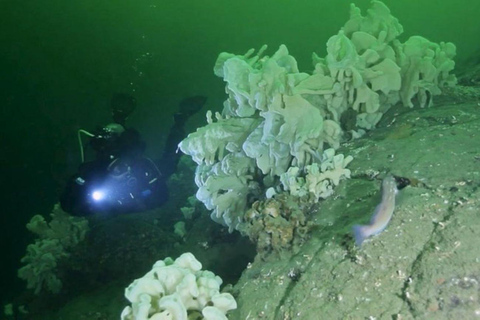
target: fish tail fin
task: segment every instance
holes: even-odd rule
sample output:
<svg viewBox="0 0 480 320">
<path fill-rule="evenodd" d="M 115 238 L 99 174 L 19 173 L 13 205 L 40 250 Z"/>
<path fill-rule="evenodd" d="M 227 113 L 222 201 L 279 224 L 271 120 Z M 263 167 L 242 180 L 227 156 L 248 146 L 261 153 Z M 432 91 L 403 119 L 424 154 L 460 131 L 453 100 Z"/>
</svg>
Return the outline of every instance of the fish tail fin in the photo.
<svg viewBox="0 0 480 320">
<path fill-rule="evenodd" d="M 356 245 L 359 247 L 360 247 L 365 239 L 369 236 L 368 231 L 368 226 L 362 225 L 355 225 L 352 227 Z"/>
</svg>

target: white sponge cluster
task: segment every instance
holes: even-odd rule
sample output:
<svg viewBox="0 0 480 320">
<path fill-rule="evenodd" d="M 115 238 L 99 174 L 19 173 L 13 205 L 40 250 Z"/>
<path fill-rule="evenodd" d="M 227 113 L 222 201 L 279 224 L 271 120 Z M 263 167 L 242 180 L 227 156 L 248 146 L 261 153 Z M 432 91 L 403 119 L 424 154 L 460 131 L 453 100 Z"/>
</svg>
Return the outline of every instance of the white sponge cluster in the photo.
<svg viewBox="0 0 480 320">
<path fill-rule="evenodd" d="M 236 309 L 237 305 L 232 295 L 228 293 L 220 293 L 221 278 L 206 270 L 201 270 L 202 264 L 196 259 L 192 253 L 184 253 L 175 260 L 168 258 L 157 261 L 146 275 L 136 280 L 125 289 L 125 296 L 133 305 L 125 307 L 121 315 L 121 320 L 187 320 L 190 315 L 196 312 L 206 320 L 227 320 L 226 313 L 230 310 Z"/>
<path fill-rule="evenodd" d="M 303 176 L 300 168 L 293 166 L 289 168 L 287 172 L 281 175 L 280 179 L 284 189 L 290 192 L 291 195 L 301 197 L 310 194 L 314 202 L 317 202 L 321 199 L 326 199 L 334 193 L 334 188 L 339 185 L 341 179 L 345 179 L 350 178 L 351 171 L 345 167 L 354 159 L 351 155 L 346 157 L 342 154 L 335 155 L 335 151 L 332 147 L 323 152 L 320 158 L 320 165 L 316 162 L 305 167 L 306 175 Z"/>
<path fill-rule="evenodd" d="M 455 84 L 456 78 L 451 72 L 454 67 L 455 45 L 451 43 L 434 43 L 420 36 L 412 36 L 404 44 L 398 39 L 404 28 L 381 1 L 374 0 L 364 16 L 356 5 L 351 5 L 350 18 L 336 35 L 327 41 L 327 55 L 323 58 L 313 53 L 313 72 L 301 72 L 295 59 L 284 44 L 271 56 L 264 55 L 268 47 L 264 46 L 256 53 L 253 48 L 243 55 L 221 52 L 215 64 L 214 73 L 225 80 L 228 97 L 224 102 L 223 110 L 212 118 L 212 113 L 207 113 L 207 125 L 190 134 L 178 145 L 182 152 L 190 156 L 198 165 L 196 173 L 197 197 L 212 213 L 213 220 L 229 227 L 229 231 L 244 229 L 246 212 L 256 199 L 265 199 L 268 190 L 280 190 L 280 179 L 292 178 L 293 184 L 289 186 L 282 182 L 285 190 L 296 193 L 295 179 L 300 178 L 304 180 L 310 175 L 309 187 L 298 191 L 314 194 L 318 200 L 331 194 L 341 172 L 348 163 L 349 158 L 339 155 L 325 164 L 317 158 L 329 148 L 338 149 L 341 143 L 351 138 L 358 138 L 374 128 L 389 109 L 400 102 L 404 105 L 426 107 L 432 105 L 432 96 L 440 94 L 443 87 Z M 336 170 L 328 176 L 325 169 L 331 162 Z M 237 163 L 240 170 L 231 170 L 233 160 Z"/>
<path fill-rule="evenodd" d="M 27 288 L 34 290 L 35 294 L 39 294 L 43 289 L 57 294 L 62 288 L 62 282 L 57 276 L 57 269 L 60 260 L 70 257 L 69 251 L 82 241 L 85 237 L 89 229 L 88 222 L 85 218 L 71 216 L 62 210 L 59 204 L 56 204 L 51 214 L 51 219 L 48 223 L 42 215 L 35 215 L 26 226 L 28 230 L 38 236 L 34 243 L 28 245 L 26 255 L 20 260 L 24 265 L 18 271 L 18 276 L 27 282 Z"/>
</svg>

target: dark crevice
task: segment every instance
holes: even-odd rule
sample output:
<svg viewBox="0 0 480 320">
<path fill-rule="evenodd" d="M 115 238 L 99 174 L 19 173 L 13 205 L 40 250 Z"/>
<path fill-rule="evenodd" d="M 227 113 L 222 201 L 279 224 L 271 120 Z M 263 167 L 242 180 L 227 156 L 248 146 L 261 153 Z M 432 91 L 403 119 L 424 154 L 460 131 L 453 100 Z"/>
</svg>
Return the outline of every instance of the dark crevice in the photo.
<svg viewBox="0 0 480 320">
<path fill-rule="evenodd" d="M 292 280 L 288 285 L 285 291 L 283 296 L 280 300 L 276 308 L 275 309 L 275 315 L 273 319 L 281 319 L 284 317 L 279 317 L 280 309 L 284 304 L 286 299 L 287 299 L 290 294 L 290 293 L 294 288 L 296 286 L 297 282 Z"/>
<path fill-rule="evenodd" d="M 284 292 L 283 296 L 280 300 L 277 306 L 276 306 L 273 319 L 282 319 L 285 317 L 281 316 L 280 317 L 281 308 L 285 303 L 286 299 L 290 296 L 290 294 L 294 289 L 299 282 L 299 280 L 300 276 L 295 279 L 294 279 L 290 277 L 291 280 L 286 289 Z M 315 252 L 312 258 L 305 267 L 301 270 L 297 271 L 302 273 L 310 269 L 311 264 L 315 262 L 316 261 L 315 257 L 324 249 L 325 245 L 321 245 Z M 294 255 L 291 260 L 300 254 L 299 252 L 298 254 Z"/>
<path fill-rule="evenodd" d="M 407 304 L 410 313 L 414 318 L 415 314 L 415 309 L 408 295 L 408 290 L 416 270 L 421 262 L 424 255 L 430 252 L 435 247 L 433 239 L 435 234 L 440 230 L 444 228 L 444 225 L 437 223 L 434 227 L 432 231 L 428 240 L 424 244 L 422 249 L 421 249 L 411 265 L 410 271 L 404 282 L 401 292 L 398 296 Z M 448 206 L 447 213 L 443 218 L 443 224 L 449 221 L 455 213 L 454 210 L 454 206 Z M 454 203 L 451 200 L 450 203 Z"/>
</svg>

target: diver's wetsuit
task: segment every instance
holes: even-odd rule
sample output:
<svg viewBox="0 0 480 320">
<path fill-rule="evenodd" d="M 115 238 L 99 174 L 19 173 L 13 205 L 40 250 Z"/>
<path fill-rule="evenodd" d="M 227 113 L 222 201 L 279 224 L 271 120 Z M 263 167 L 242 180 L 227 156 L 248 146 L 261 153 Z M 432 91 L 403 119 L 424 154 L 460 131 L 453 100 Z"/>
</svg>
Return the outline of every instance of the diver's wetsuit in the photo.
<svg viewBox="0 0 480 320">
<path fill-rule="evenodd" d="M 60 200 L 61 205 L 63 210 L 74 215 L 84 216 L 98 212 L 102 212 L 112 214 L 144 211 L 159 206 L 168 200 L 168 190 L 165 182 L 176 170 L 181 154 L 176 152 L 178 144 L 185 136 L 184 124 L 188 118 L 202 107 L 207 99 L 199 96 L 186 99 L 181 102 L 179 112 L 175 114 L 174 123 L 169 133 L 163 155 L 158 161 L 153 161 L 144 156 L 146 146 L 137 130 L 131 128 L 127 128 L 113 139 L 105 139 L 105 135 L 101 135 L 101 130 L 90 140 L 90 144 L 96 152 L 96 160 L 82 163 L 79 168 L 77 173 L 69 180 Z"/>
</svg>

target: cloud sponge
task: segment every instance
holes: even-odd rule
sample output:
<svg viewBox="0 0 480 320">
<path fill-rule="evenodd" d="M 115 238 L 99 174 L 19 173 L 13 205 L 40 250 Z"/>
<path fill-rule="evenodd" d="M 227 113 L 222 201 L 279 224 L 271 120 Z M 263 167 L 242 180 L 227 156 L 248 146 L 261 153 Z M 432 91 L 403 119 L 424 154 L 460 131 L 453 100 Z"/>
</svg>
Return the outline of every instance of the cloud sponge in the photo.
<svg viewBox="0 0 480 320">
<path fill-rule="evenodd" d="M 125 289 L 125 296 L 133 305 L 125 307 L 121 315 L 121 320 L 187 320 L 193 313 L 197 316 L 203 315 L 204 320 L 227 320 L 226 314 L 229 310 L 236 309 L 237 305 L 232 295 L 228 293 L 220 293 L 221 278 L 206 270 L 201 270 L 202 264 L 190 253 L 184 253 L 175 260 L 168 258 L 156 262 L 151 270 L 141 278 L 137 279 Z"/>
</svg>

